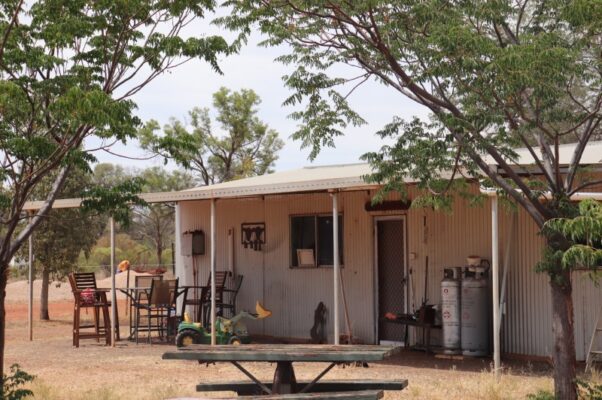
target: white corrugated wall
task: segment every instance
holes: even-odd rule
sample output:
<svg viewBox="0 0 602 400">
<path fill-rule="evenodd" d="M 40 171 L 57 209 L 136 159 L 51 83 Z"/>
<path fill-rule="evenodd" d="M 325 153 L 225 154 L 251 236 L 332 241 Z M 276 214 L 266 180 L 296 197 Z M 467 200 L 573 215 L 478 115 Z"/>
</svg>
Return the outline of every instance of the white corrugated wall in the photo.
<svg viewBox="0 0 602 400">
<path fill-rule="evenodd" d="M 249 325 L 253 333 L 294 338 L 308 338 L 313 322 L 313 313 L 319 301 L 323 301 L 328 309 L 332 310 L 332 268 L 290 269 L 289 219 L 291 215 L 322 213 L 331 214 L 332 202 L 329 193 L 268 196 L 263 199 L 217 200 L 217 269 L 226 269 L 228 265 L 228 231 L 234 231 L 235 271 L 245 276 L 239 299 L 239 308 L 252 309 L 257 299 L 274 312 L 272 318 Z M 414 288 L 409 307 L 419 308 L 424 295 L 425 261 L 429 256 L 428 303 L 437 304 L 440 300 L 440 284 L 444 267 L 464 265 L 466 256 L 474 254 L 491 260 L 491 214 L 488 200 L 482 206 L 470 207 L 466 200 L 458 199 L 449 213 L 423 209 L 411 209 L 407 214 L 408 253 L 414 253 L 416 257 L 408 262 L 412 273 L 407 283 Z M 537 234 L 537 228 L 525 212 L 519 211 L 516 230 L 512 234 L 511 260 L 508 275 L 508 299 L 502 324 L 502 352 L 540 356 L 550 356 L 551 330 L 550 294 L 547 275 L 535 273 L 534 267 L 541 253 L 542 240 Z M 375 192 L 360 191 L 340 193 L 339 207 L 344 217 L 344 267 L 342 271 L 354 335 L 373 343 L 375 316 L 373 217 L 378 214 L 365 212 L 364 205 Z M 586 279 L 578 278 L 579 272 L 575 278 L 575 327 L 578 359 L 582 359 L 590 337 L 598 306 L 602 298 L 601 290 Z M 209 201 L 180 202 L 181 230 L 203 229 L 209 241 Z M 265 222 L 267 245 L 261 253 L 241 246 L 240 225 L 245 222 Z M 501 212 L 500 252 L 502 269 L 511 214 L 508 210 Z M 197 257 L 200 271 L 199 284 L 206 284 L 209 267 L 209 254 Z M 182 257 L 187 284 L 191 282 L 191 257 Z M 329 314 L 327 329 L 332 340 L 332 320 Z M 341 313 L 341 333 L 346 331 Z M 417 194 L 412 188 L 410 198 Z"/>
</svg>

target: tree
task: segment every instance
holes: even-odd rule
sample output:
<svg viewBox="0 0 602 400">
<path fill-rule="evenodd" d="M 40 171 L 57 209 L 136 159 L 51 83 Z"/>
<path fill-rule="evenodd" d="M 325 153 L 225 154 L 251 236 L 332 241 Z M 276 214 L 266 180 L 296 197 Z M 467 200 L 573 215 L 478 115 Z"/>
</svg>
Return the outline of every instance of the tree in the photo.
<svg viewBox="0 0 602 400">
<path fill-rule="evenodd" d="M 155 251 L 158 264 L 164 264 L 163 253 L 169 244 L 168 238 L 173 238 L 175 233 L 174 216 L 174 208 L 172 204 L 157 203 L 155 204 L 149 204 L 144 207 L 135 207 L 133 214 L 133 221 L 130 231 L 134 237 L 139 237 L 149 244 Z M 183 190 L 194 186 L 194 180 L 191 175 L 185 172 L 177 171 L 169 172 L 159 167 L 151 167 L 137 174 L 144 181 L 143 192 L 162 192 Z"/>
<path fill-rule="evenodd" d="M 198 172 L 205 185 L 269 173 L 277 157 L 278 152 L 284 145 L 277 132 L 270 128 L 257 117 L 257 107 L 260 103 L 260 97 L 253 91 L 244 89 L 239 92 L 232 92 L 222 87 L 213 97 L 213 104 L 218 114 L 216 118 L 225 134 L 220 137 L 213 131 L 208 108 L 195 108 L 189 112 L 192 131 L 188 131 L 184 123 L 173 118 L 168 125 L 164 126 L 162 135 L 158 134 L 159 126 L 158 121 L 150 120 L 140 132 L 142 148 L 172 161 L 185 168 Z"/>
<path fill-rule="evenodd" d="M 91 213 L 86 213 L 79 209 L 56 209 L 50 211 L 36 229 L 36 234 L 33 242 L 34 266 L 37 271 L 41 272 L 42 280 L 40 299 L 40 320 L 49 320 L 48 296 L 51 279 L 60 281 L 64 279 L 67 274 L 77 268 L 78 257 L 82 252 L 88 255 L 94 245 L 105 229 L 107 218 Z M 84 191 L 91 183 L 90 175 L 76 169 L 66 179 L 62 192 L 62 196 L 76 198 L 81 196 Z M 43 180 L 33 193 L 32 199 L 45 198 L 55 177 L 51 175 Z M 27 249 L 24 245 L 19 252 L 20 258 L 27 259 Z"/>
<path fill-rule="evenodd" d="M 529 2 L 525 0 L 514 1 L 460 2 L 441 0 L 382 0 L 360 1 L 321 0 L 231 0 L 232 14 L 219 20 L 223 25 L 241 32 L 240 41 L 245 41 L 255 23 L 266 36 L 266 45 L 288 44 L 291 51 L 278 58 L 294 70 L 283 79 L 293 93 L 284 104 L 300 106 L 291 116 L 302 123 L 294 137 L 311 147 L 313 156 L 325 145 L 330 145 L 348 124 L 360 125 L 364 120 L 347 104 L 348 97 L 357 86 L 368 80 L 375 81 L 427 108 L 431 114 L 431 121 L 395 119 L 380 132 L 381 136 L 395 139 L 395 143 L 365 157 L 376 169 L 370 180 L 384 183 L 386 190 L 403 190 L 403 177 L 419 178 L 429 201 L 446 200 L 456 187 L 445 172 L 491 185 L 524 209 L 540 229 L 551 219 L 575 216 L 575 207 L 569 200 L 574 193 L 599 182 L 580 167 L 580 160 L 589 140 L 601 135 L 602 4 L 595 0 Z M 553 351 L 555 390 L 557 398 L 576 399 L 571 267 L 552 257 L 545 256 L 541 267 L 549 274 L 552 297 L 554 342 Z M 563 233 L 541 230 L 546 239 L 548 255 L 569 249 L 570 241 Z M 560 163 L 559 142 L 576 142 L 575 150 L 567 169 Z M 519 165 L 514 148 L 525 146 L 535 161 L 528 169 Z M 358 75 L 338 76 L 333 65 L 346 64 Z"/>
<path fill-rule="evenodd" d="M 22 0 L 0 0 L 0 183 L 0 313 L 0 376 L 3 377 L 6 284 L 8 267 L 11 259 L 48 212 L 74 167 L 85 169 L 94 159 L 93 150 L 85 147 L 89 137 L 101 138 L 104 149 L 117 141 L 124 141 L 136 135 L 139 120 L 134 113 L 136 106 L 131 98 L 160 75 L 191 59 L 205 60 L 218 72 L 217 57 L 233 50 L 221 37 L 213 36 L 183 38 L 182 30 L 194 20 L 202 17 L 214 8 L 214 0 L 191 2 L 183 0 L 165 1 L 149 0 L 119 1 L 51 0 L 26 2 Z M 43 179 L 52 173 L 56 176 L 41 207 L 22 230 L 16 231 L 23 218 L 23 206 Z M 106 200 L 125 199 L 117 192 L 110 192 L 104 197 L 101 190 L 90 190 L 89 194 L 97 199 L 86 204 L 108 211 L 113 205 Z M 120 217 L 125 214 L 122 206 L 114 216 Z"/>
</svg>

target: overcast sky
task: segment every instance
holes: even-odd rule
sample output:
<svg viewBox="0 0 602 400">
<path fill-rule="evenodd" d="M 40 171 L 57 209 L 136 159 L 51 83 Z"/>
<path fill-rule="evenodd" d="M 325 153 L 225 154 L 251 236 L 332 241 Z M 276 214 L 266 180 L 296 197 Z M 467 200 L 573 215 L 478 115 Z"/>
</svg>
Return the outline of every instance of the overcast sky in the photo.
<svg viewBox="0 0 602 400">
<path fill-rule="evenodd" d="M 272 128 L 277 130 L 286 144 L 279 154 L 275 170 L 284 170 L 310 165 L 309 149 L 301 149 L 301 143 L 290 138 L 298 123 L 287 116 L 295 109 L 281 105 L 290 92 L 284 87 L 281 77 L 292 70 L 276 62 L 274 58 L 283 53 L 286 49 L 259 47 L 260 35 L 255 35 L 249 44 L 243 48 L 239 54 L 224 58 L 219 62 L 224 75 L 217 74 L 205 63 L 194 60 L 158 78 L 133 98 L 138 106 L 138 115 L 144 121 L 155 119 L 164 124 L 172 117 L 186 119 L 188 111 L 194 107 L 211 107 L 213 93 L 223 86 L 233 90 L 252 89 L 261 97 L 262 103 L 259 107 L 259 117 Z M 379 149 L 384 143 L 374 134 L 396 115 L 408 118 L 414 115 L 425 116 L 426 111 L 393 90 L 375 82 L 367 82 L 352 94 L 350 101 L 355 109 L 368 123 L 360 128 L 348 127 L 345 136 L 336 139 L 336 148 L 325 148 L 312 163 L 316 165 L 351 163 L 358 162 L 361 155 L 366 152 Z M 163 163 L 159 160 L 136 161 L 113 156 L 102 151 L 95 154 L 101 162 L 110 162 L 142 168 Z M 135 156 L 145 156 L 136 143 L 132 142 L 126 146 L 118 145 L 113 147 L 113 152 Z M 353 71 L 342 70 L 348 77 Z M 216 33 L 215 27 L 208 33 Z M 202 25 L 198 25 L 193 29 L 200 29 Z"/>
</svg>

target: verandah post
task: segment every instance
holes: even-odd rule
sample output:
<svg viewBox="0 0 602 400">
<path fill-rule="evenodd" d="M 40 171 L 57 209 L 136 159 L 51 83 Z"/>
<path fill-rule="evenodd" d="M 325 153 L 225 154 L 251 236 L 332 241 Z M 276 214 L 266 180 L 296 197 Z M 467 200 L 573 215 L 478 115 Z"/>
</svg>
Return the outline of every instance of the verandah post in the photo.
<svg viewBox="0 0 602 400">
<path fill-rule="evenodd" d="M 216 268 L 216 220 L 215 199 L 211 198 L 210 232 L 211 239 L 210 242 L 210 253 L 211 283 L 210 281 L 211 289 L 211 345 L 216 345 L 216 331 L 215 327 L 216 313 L 216 284 L 215 280 Z"/>
<path fill-rule="evenodd" d="M 333 304 L 334 311 L 333 315 L 334 321 L 334 344 L 339 346 L 339 301 L 340 279 L 339 250 L 339 237 L 338 233 L 339 229 L 338 222 L 338 193 L 334 192 L 332 195 L 333 219 L 333 262 L 334 296 L 334 306 Z"/>
</svg>

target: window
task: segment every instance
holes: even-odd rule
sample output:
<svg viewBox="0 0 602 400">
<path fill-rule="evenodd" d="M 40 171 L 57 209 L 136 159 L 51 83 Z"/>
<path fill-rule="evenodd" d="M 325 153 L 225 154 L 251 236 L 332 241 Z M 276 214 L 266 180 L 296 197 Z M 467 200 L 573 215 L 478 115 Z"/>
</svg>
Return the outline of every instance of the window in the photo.
<svg viewBox="0 0 602 400">
<path fill-rule="evenodd" d="M 291 250 L 291 267 L 299 267 L 298 250 L 313 250 L 315 266 L 332 266 L 334 263 L 333 238 L 333 220 L 332 216 L 312 215 L 308 216 L 295 216 L 291 217 L 290 226 Z M 341 266 L 343 263 L 343 219 L 340 214 L 338 218 L 339 230 L 339 259 Z"/>
</svg>

